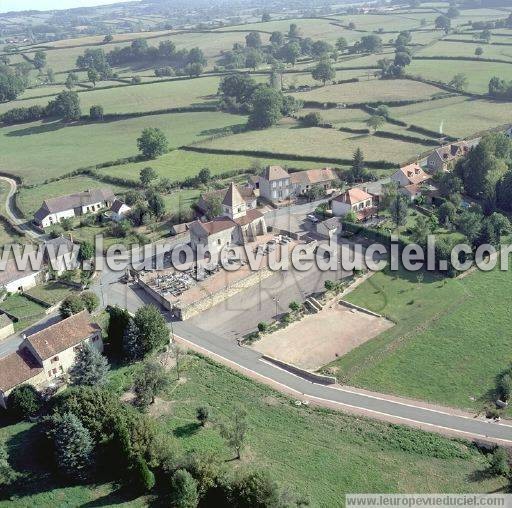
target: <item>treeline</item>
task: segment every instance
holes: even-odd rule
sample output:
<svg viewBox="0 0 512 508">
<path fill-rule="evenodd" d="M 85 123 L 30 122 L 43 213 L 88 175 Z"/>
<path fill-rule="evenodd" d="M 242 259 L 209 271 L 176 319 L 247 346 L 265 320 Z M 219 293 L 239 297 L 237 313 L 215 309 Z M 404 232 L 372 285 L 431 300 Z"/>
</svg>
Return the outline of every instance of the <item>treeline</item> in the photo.
<svg viewBox="0 0 512 508">
<path fill-rule="evenodd" d="M 489 91 L 489 96 L 500 99 L 512 99 L 512 81 L 508 81 L 501 79 L 497 77 L 494 77 L 490 80 L 488 89 Z"/>
<path fill-rule="evenodd" d="M 39 120 L 45 118 L 60 118 L 66 121 L 78 120 L 81 116 L 81 111 L 79 98 L 77 92 L 68 91 L 64 91 L 59 94 L 45 106 L 36 105 L 28 107 L 13 108 L 0 116 L 0 120 L 6 124 L 12 124 L 28 122 Z M 95 114 L 101 106 L 93 106 L 90 111 Z"/>
<path fill-rule="evenodd" d="M 512 28 L 512 14 L 510 14 L 508 18 L 504 19 L 497 20 L 491 21 L 471 21 L 471 27 L 476 30 L 482 30 L 506 28 Z"/>
<path fill-rule="evenodd" d="M 159 65 L 155 72 L 157 76 L 186 75 L 200 75 L 208 63 L 201 49 L 197 48 L 177 50 L 175 45 L 171 40 L 161 41 L 158 47 L 149 45 L 146 39 L 136 39 L 130 45 L 121 48 L 117 47 L 105 54 L 102 48 L 88 49 L 75 61 L 78 69 L 97 72 L 102 79 L 107 79 L 113 75 L 112 67 L 140 62 Z"/>
<path fill-rule="evenodd" d="M 28 85 L 28 74 L 33 67 L 28 64 L 18 64 L 17 66 L 13 67 L 0 63 L 0 103 L 15 100 L 18 96 L 20 94 L 24 92 Z"/>
</svg>

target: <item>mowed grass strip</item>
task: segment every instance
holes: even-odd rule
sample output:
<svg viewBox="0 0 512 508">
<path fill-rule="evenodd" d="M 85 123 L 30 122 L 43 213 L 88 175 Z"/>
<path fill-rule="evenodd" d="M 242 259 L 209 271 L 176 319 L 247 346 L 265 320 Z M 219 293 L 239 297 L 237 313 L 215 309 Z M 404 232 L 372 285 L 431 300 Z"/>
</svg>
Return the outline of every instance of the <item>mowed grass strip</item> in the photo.
<svg viewBox="0 0 512 508">
<path fill-rule="evenodd" d="M 56 177 L 79 168 L 138 154 L 136 141 L 145 127 L 158 127 L 165 133 L 171 149 L 206 138 L 228 127 L 247 123 L 245 117 L 218 112 L 202 112 L 159 115 L 127 119 L 120 121 L 67 125 L 60 122 L 38 122 L 1 128 L 0 133 L 0 153 L 2 153 L 2 166 L 4 170 L 20 176 L 28 183 L 41 183 L 47 179 Z"/>
<path fill-rule="evenodd" d="M 213 140 L 200 144 L 201 147 L 220 149 L 262 151 L 308 156 L 344 159 L 351 159 L 355 150 L 360 147 L 368 160 L 384 160 L 397 163 L 403 162 L 425 151 L 425 147 L 422 145 L 389 139 L 385 139 L 369 135 L 357 135 L 341 132 L 335 129 L 311 128 L 302 128 L 296 125 L 283 125 L 266 130 L 247 132 Z"/>
<path fill-rule="evenodd" d="M 442 92 L 439 88 L 419 82 L 408 80 L 379 80 L 378 82 L 374 80 L 364 80 L 354 83 L 337 84 L 322 86 L 310 91 L 291 94 L 295 97 L 304 101 L 311 101 L 345 103 L 354 103 L 384 101 L 392 101 L 418 99 L 427 99 Z"/>
<path fill-rule="evenodd" d="M 348 296 L 349 301 L 390 317 L 398 324 L 333 364 L 345 382 L 380 392 L 390 393 L 471 410 L 481 409 L 489 392 L 495 388 L 496 376 L 511 364 L 510 348 L 512 343 L 507 332 L 512 325 L 512 317 L 509 310 L 512 302 L 509 289 L 512 279 L 512 272 L 495 270 L 490 272 L 476 272 L 460 280 L 448 279 L 442 280 L 426 274 L 423 282 L 418 281 L 416 274 L 403 271 L 397 274 L 381 272 L 369 279 Z"/>
</svg>

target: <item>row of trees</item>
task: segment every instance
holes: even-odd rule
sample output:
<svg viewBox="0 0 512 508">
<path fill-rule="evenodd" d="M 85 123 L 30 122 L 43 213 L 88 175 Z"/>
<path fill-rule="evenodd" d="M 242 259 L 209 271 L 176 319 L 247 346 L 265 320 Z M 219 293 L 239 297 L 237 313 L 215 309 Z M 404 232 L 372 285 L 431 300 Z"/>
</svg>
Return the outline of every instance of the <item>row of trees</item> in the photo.
<svg viewBox="0 0 512 508">
<path fill-rule="evenodd" d="M 136 39 L 128 46 L 114 48 L 110 53 L 105 53 L 103 49 L 99 48 L 85 50 L 84 54 L 79 56 L 76 61 L 77 68 L 88 71 L 88 80 L 94 83 L 100 79 L 107 79 L 113 76 L 112 67 L 139 62 L 154 64 L 159 63 L 156 73 L 163 76 L 168 75 L 181 74 L 198 75 L 202 73 L 207 63 L 205 56 L 201 49 L 197 48 L 177 50 L 175 44 L 170 40 L 160 42 L 159 47 L 149 46 L 147 39 Z"/>
<path fill-rule="evenodd" d="M 493 77 L 490 81 L 488 87 L 489 95 L 492 97 L 502 99 L 512 99 L 512 81 L 507 81 L 498 77 Z"/>
</svg>

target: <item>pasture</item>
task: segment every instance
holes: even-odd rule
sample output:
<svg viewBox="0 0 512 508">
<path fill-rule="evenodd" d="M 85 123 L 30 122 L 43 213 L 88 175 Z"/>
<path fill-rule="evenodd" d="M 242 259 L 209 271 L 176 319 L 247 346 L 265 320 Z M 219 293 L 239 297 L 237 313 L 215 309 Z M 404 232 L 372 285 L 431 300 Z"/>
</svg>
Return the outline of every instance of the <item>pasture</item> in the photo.
<svg viewBox="0 0 512 508">
<path fill-rule="evenodd" d="M 477 271 L 463 279 L 441 279 L 425 272 L 421 285 L 417 280 L 416 274 L 403 271 L 397 273 L 379 272 L 348 295 L 348 301 L 382 314 L 396 322 L 396 326 L 331 364 L 346 383 L 381 392 L 391 393 L 471 410 L 480 409 L 495 386 L 496 376 L 510 365 L 510 341 L 506 333 L 512 324 L 512 317 L 509 311 L 511 303 L 509 288 L 512 280 L 512 272 L 495 270 L 489 272 Z"/>
<path fill-rule="evenodd" d="M 310 91 L 291 94 L 295 97 L 304 101 L 332 102 L 343 103 L 357 103 L 383 101 L 383 102 L 413 99 L 427 99 L 445 92 L 436 87 L 419 82 L 408 80 L 379 80 L 378 82 L 365 80 L 354 83 L 347 83 L 339 85 L 335 84 L 318 87 Z"/>
<path fill-rule="evenodd" d="M 468 79 L 468 91 L 485 95 L 488 91 L 488 85 L 491 78 L 497 76 L 508 81 L 512 81 L 512 65 L 503 63 L 433 59 L 431 60 L 414 60 L 407 69 L 407 73 L 411 75 L 417 75 L 427 79 L 448 83 L 452 79 L 455 74 L 461 73 L 465 74 Z"/>
<path fill-rule="evenodd" d="M 424 127 L 437 132 L 441 131 L 446 134 L 461 137 L 466 137 L 478 132 L 512 122 L 506 103 L 482 99 L 474 99 L 463 97 L 453 97 L 429 102 L 391 108 L 391 116 L 406 122 Z"/>
<path fill-rule="evenodd" d="M 147 116 L 110 122 L 65 124 L 61 122 L 38 122 L 1 128 L 0 133 L 0 151 L 2 155 L 2 162 L 11 172 L 24 178 L 26 183 L 40 183 L 49 178 L 57 177 L 78 168 L 116 159 L 136 155 L 138 151 L 136 141 L 143 129 L 147 127 L 156 127 L 162 129 L 169 141 L 170 149 L 208 137 L 222 129 L 246 123 L 245 117 L 217 112 L 204 113 L 187 113 Z"/>
<path fill-rule="evenodd" d="M 211 104 L 216 101 L 216 95 L 220 78 L 213 75 L 192 80 L 187 79 L 183 80 L 159 82 L 149 84 L 117 86 L 113 88 L 82 91 L 78 90 L 80 102 L 83 114 L 88 114 L 91 105 L 103 105 L 105 113 L 124 113 L 141 112 L 189 106 Z M 28 107 L 36 104 L 45 106 L 53 97 L 21 100 L 0 104 L 0 114 L 14 107 Z M 65 88 L 61 86 L 56 92 L 57 94 Z"/>
<path fill-rule="evenodd" d="M 510 46 L 492 45 L 485 44 L 477 41 L 471 43 L 467 42 L 455 42 L 442 40 L 434 44 L 421 49 L 414 56 L 433 56 L 466 57 L 475 58 L 475 50 L 479 47 L 483 49 L 483 53 L 482 58 L 498 59 L 503 60 L 508 60 L 512 63 L 512 43 Z"/>
<path fill-rule="evenodd" d="M 261 131 L 251 131 L 202 143 L 201 146 L 209 148 L 239 150 L 253 150 L 321 157 L 351 159 L 355 150 L 360 147 L 368 160 L 385 160 L 399 164 L 425 151 L 425 146 L 389 139 L 384 139 L 369 135 L 358 135 L 340 132 L 334 129 L 312 128 L 302 128 L 296 125 L 287 124 Z"/>
</svg>

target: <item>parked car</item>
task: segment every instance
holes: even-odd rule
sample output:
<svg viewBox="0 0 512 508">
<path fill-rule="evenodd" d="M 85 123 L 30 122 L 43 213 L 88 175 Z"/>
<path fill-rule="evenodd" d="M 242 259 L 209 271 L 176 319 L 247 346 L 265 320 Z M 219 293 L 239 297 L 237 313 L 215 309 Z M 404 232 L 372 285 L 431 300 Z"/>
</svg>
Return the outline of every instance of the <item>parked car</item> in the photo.
<svg viewBox="0 0 512 508">
<path fill-rule="evenodd" d="M 318 223 L 319 221 L 319 219 L 313 214 L 308 214 L 307 217 L 307 219 L 314 223 Z"/>
</svg>

